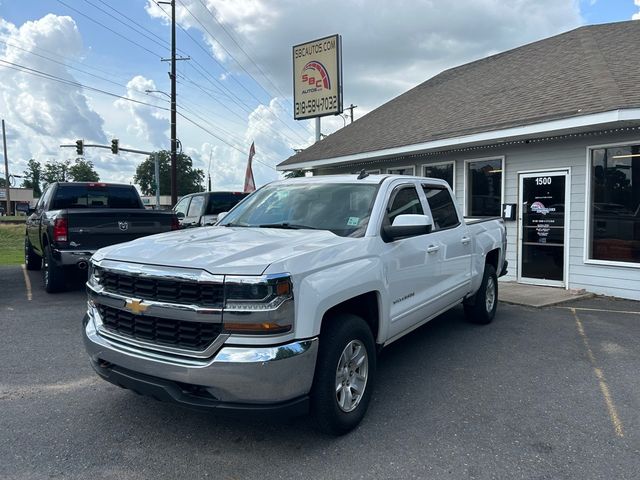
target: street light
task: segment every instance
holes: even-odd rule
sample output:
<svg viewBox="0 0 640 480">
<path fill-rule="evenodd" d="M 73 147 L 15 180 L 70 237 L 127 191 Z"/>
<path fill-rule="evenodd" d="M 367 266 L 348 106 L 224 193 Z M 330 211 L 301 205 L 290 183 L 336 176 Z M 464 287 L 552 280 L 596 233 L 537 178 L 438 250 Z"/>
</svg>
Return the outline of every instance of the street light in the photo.
<svg viewBox="0 0 640 480">
<path fill-rule="evenodd" d="M 170 95 L 165 92 L 157 90 L 151 90 L 147 89 L 146 91 L 145 89 L 145 93 L 149 94 L 150 93 L 160 93 L 168 97 L 169 98 L 171 98 Z"/>
</svg>

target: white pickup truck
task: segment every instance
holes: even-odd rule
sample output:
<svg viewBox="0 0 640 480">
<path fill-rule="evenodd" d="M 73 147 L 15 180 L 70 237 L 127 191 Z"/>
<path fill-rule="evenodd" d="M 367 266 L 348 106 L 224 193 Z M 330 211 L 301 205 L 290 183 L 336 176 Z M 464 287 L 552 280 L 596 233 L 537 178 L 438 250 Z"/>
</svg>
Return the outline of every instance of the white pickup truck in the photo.
<svg viewBox="0 0 640 480">
<path fill-rule="evenodd" d="M 377 351 L 461 302 L 470 321 L 486 324 L 494 318 L 498 296 L 497 275 L 507 273 L 505 224 L 498 217 L 465 222 L 458 210 L 445 181 L 414 176 L 362 175 L 321 176 L 278 181 L 264 186 L 235 207 L 216 226 L 156 235 L 101 249 L 92 256 L 88 283 L 88 311 L 84 321 L 84 340 L 94 368 L 101 377 L 117 385 L 160 399 L 199 408 L 246 413 L 257 411 L 298 413 L 310 411 L 322 431 L 342 435 L 358 425 L 366 411 L 376 379 Z"/>
</svg>

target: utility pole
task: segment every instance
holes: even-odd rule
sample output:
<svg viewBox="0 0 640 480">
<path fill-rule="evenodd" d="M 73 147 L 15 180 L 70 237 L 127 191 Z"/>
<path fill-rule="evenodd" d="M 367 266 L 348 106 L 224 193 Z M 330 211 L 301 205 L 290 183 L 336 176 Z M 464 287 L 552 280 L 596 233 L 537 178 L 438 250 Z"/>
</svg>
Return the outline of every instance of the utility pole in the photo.
<svg viewBox="0 0 640 480">
<path fill-rule="evenodd" d="M 4 151 L 5 171 L 6 202 L 7 205 L 6 212 L 7 215 L 11 215 L 10 185 L 9 177 L 9 173 L 7 151 L 6 141 L 5 124 L 4 119 L 2 119 L 2 125 L 3 147 Z"/>
<path fill-rule="evenodd" d="M 177 188 L 177 124 L 176 119 L 177 115 L 176 106 L 176 60 L 189 60 L 191 57 L 184 57 L 176 58 L 176 32 L 175 9 L 175 0 L 169 1 L 159 1 L 158 4 L 167 4 L 171 6 L 171 59 L 160 59 L 163 61 L 171 61 L 171 71 L 169 75 L 171 82 L 171 162 L 170 174 L 171 180 L 171 203 L 173 207 L 176 204 L 178 195 Z"/>
<path fill-rule="evenodd" d="M 156 199 L 156 210 L 160 210 L 160 182 L 159 157 L 158 152 L 154 152 L 153 156 L 154 156 L 155 181 L 156 185 L 155 193 Z"/>
<path fill-rule="evenodd" d="M 356 107 L 357 109 L 357 105 L 349 104 L 351 105 L 344 110 L 350 110 L 350 123 L 353 123 L 354 118 L 353 111 Z"/>
<path fill-rule="evenodd" d="M 212 150 L 210 150 L 210 154 L 208 170 L 208 191 L 212 191 L 211 172 L 211 166 L 212 154 Z"/>
</svg>

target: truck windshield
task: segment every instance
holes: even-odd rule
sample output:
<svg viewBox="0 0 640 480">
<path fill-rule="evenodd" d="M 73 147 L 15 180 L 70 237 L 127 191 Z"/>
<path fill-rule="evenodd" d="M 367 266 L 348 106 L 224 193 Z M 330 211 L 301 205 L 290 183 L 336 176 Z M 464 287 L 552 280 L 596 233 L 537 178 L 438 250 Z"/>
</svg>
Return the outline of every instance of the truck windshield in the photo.
<svg viewBox="0 0 640 480">
<path fill-rule="evenodd" d="M 310 229 L 328 230 L 339 236 L 348 237 L 362 237 L 366 230 L 378 185 L 370 184 L 348 184 L 300 183 L 267 185 L 257 191 L 234 209 L 219 224 L 225 226 Z"/>
<path fill-rule="evenodd" d="M 124 186 L 102 185 L 69 185 L 59 186 L 56 191 L 52 204 L 51 210 L 82 208 L 143 208 L 136 190 L 132 187 Z"/>
</svg>

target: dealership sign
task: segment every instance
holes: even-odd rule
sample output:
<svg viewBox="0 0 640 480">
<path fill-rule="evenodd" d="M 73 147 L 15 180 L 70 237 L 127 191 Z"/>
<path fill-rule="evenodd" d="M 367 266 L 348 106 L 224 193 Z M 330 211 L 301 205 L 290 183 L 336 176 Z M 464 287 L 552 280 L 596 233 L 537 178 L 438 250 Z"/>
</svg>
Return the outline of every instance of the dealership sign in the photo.
<svg viewBox="0 0 640 480">
<path fill-rule="evenodd" d="M 343 111 L 342 102 L 341 35 L 335 35 L 299 45 L 293 47 L 294 119 L 302 119 L 339 114 Z"/>
</svg>

